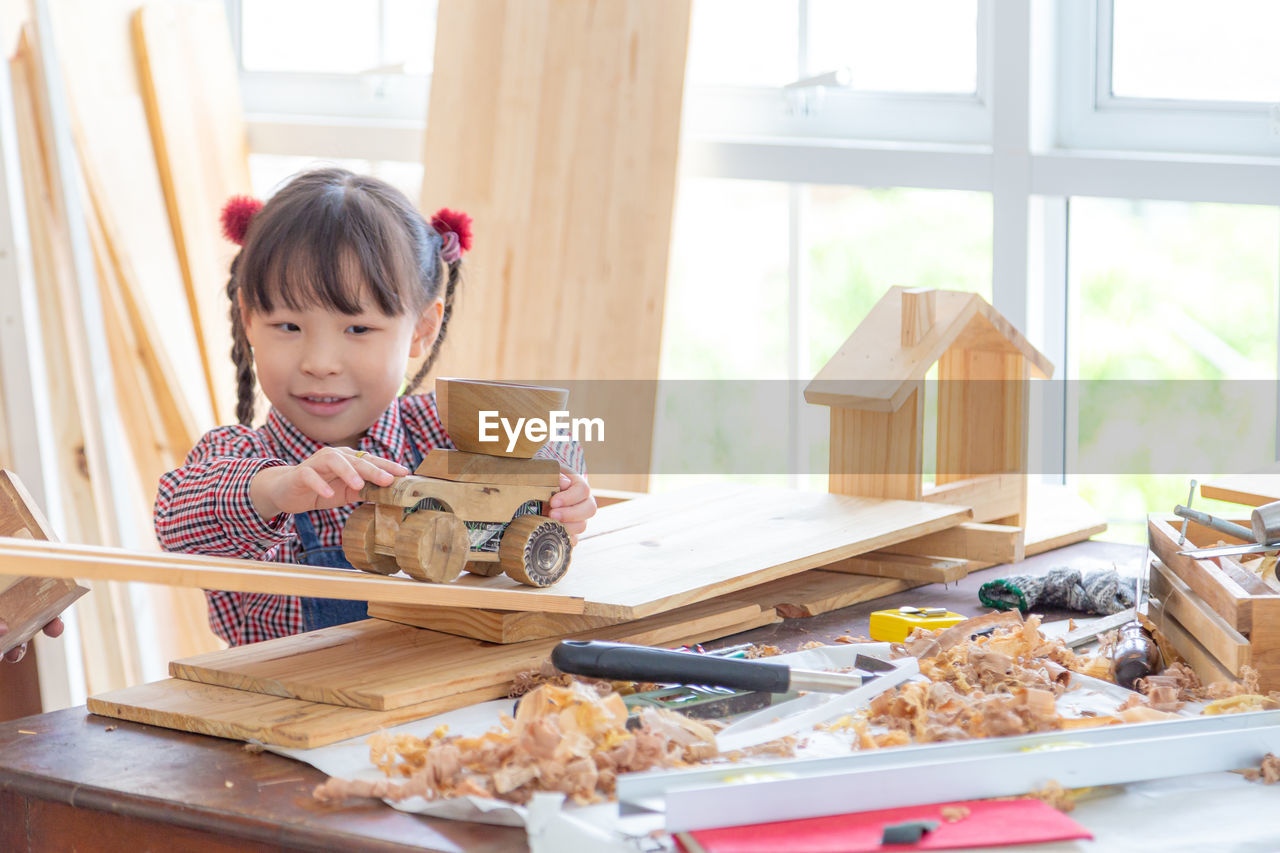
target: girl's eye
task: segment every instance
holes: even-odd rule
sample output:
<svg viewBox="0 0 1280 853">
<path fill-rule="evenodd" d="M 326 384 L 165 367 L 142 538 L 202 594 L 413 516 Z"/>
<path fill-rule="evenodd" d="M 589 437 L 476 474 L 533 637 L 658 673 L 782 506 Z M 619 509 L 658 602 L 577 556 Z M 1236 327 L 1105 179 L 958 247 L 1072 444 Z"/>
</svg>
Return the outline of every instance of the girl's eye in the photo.
<svg viewBox="0 0 1280 853">
<path fill-rule="evenodd" d="M 289 322 L 276 323 L 276 327 L 282 331 L 289 332 L 296 332 L 300 331 L 300 327 L 298 324 Z"/>
<path fill-rule="evenodd" d="M 348 331 L 356 335 L 362 335 L 367 333 L 372 330 L 370 327 L 362 325 L 354 325 L 349 327 L 348 326 Z"/>
</svg>

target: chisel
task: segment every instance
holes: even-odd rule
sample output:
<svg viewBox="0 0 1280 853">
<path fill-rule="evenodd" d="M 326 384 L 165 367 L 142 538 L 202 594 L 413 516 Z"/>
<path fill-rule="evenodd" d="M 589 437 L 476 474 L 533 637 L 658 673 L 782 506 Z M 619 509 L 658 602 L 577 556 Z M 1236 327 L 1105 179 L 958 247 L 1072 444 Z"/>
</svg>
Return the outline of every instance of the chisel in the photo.
<svg viewBox="0 0 1280 853">
<path fill-rule="evenodd" d="M 551 659 L 556 668 L 565 673 L 604 679 L 663 683 L 709 685 L 772 693 L 786 693 L 796 689 L 837 693 L 850 691 L 875 678 L 875 672 L 893 669 L 892 664 L 862 655 L 857 656 L 855 666 L 868 672 L 852 674 L 807 670 L 755 660 L 729 659 L 708 655 L 600 641 L 565 641 L 555 647 Z"/>
</svg>

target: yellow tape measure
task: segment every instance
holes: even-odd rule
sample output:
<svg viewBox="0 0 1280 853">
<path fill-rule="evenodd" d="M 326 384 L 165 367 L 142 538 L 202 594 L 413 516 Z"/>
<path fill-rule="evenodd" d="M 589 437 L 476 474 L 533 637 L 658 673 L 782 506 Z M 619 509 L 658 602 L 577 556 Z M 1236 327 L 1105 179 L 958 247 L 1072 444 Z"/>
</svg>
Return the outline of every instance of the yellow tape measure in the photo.
<svg viewBox="0 0 1280 853">
<path fill-rule="evenodd" d="M 924 628 L 928 630 L 939 630 L 951 627 L 968 618 L 950 611 L 942 607 L 923 607 L 903 606 L 897 609 L 876 611 L 871 614 L 869 633 L 873 640 L 884 642 L 902 642 L 915 628 Z"/>
</svg>

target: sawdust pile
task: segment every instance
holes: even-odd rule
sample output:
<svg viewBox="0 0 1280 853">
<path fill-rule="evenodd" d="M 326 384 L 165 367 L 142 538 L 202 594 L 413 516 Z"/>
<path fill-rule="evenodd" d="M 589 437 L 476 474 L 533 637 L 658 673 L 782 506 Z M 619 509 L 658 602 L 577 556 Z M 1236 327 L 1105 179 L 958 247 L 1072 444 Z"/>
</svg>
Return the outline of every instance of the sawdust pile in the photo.
<svg viewBox="0 0 1280 853">
<path fill-rule="evenodd" d="M 1264 757 L 1259 768 L 1241 771 L 1246 778 L 1252 781 L 1260 781 L 1268 785 L 1280 782 L 1280 757 L 1268 752 Z"/>
<path fill-rule="evenodd" d="M 627 709 L 616 692 L 603 697 L 590 686 L 575 683 L 567 686 L 542 685 L 522 698 L 514 718 L 503 716 L 502 726 L 475 737 L 449 735 L 443 726 L 424 739 L 409 735 L 376 735 L 370 738 L 372 762 L 390 778 L 373 782 L 331 778 L 313 791 L 315 799 L 325 801 L 360 795 L 401 801 L 418 795 L 429 800 L 470 795 L 526 803 L 536 791 L 560 791 L 582 805 L 613 795 L 619 773 L 685 765 L 716 755 L 714 735 L 708 726 L 662 709 L 645 708 L 639 714 L 640 725 L 633 731 L 627 729 Z"/>
</svg>

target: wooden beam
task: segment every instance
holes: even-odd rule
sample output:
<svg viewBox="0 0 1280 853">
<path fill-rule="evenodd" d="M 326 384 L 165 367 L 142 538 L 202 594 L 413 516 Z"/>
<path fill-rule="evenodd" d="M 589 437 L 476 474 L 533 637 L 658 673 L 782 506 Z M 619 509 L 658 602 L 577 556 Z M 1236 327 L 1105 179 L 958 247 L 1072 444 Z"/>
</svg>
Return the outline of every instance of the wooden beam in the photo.
<svg viewBox="0 0 1280 853">
<path fill-rule="evenodd" d="M 824 570 L 861 575 L 917 581 L 921 583 L 951 583 L 963 579 L 969 572 L 967 560 L 893 553 L 886 550 L 851 557 L 821 568 Z"/>
<path fill-rule="evenodd" d="M 902 292 L 902 305 L 900 342 L 903 349 L 913 347 L 925 337 L 935 324 L 936 316 L 937 291 L 929 288 L 910 288 Z"/>
<path fill-rule="evenodd" d="M 1199 597 L 1175 574 L 1157 560 L 1151 563 L 1149 573 L 1152 596 L 1160 600 L 1165 613 L 1175 618 L 1218 660 L 1233 674 L 1239 675 L 1242 666 L 1250 662 L 1249 640 L 1231 626 Z"/>
<path fill-rule="evenodd" d="M 973 511 L 973 521 L 978 522 L 991 522 L 1010 516 L 1016 516 L 1022 512 L 1027 498 L 1027 475 L 1020 473 L 1000 473 L 979 476 L 924 488 L 921 499 L 930 502 L 969 506 Z"/>
<path fill-rule="evenodd" d="M 1018 562 L 1024 558 L 1024 528 L 993 524 L 966 523 L 892 546 L 893 552 L 919 556 L 944 556 L 959 559 L 1005 563 Z"/>
</svg>

